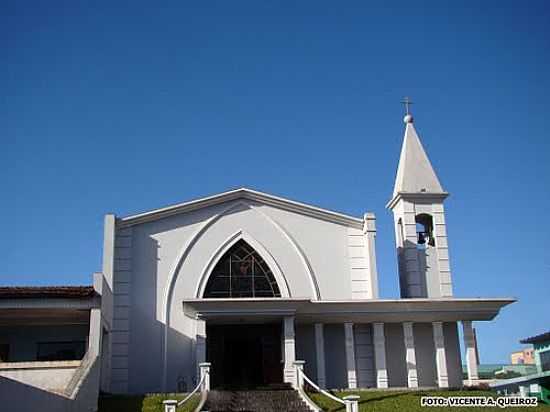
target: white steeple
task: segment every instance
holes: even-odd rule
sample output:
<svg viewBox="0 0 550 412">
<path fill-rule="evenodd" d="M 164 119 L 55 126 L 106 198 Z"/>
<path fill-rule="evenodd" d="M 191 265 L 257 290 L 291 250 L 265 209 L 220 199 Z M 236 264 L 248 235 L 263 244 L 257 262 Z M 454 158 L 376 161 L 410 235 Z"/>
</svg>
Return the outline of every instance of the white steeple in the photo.
<svg viewBox="0 0 550 412">
<path fill-rule="evenodd" d="M 449 257 L 445 213 L 443 203 L 448 194 L 444 191 L 415 130 L 412 117 L 407 107 L 411 103 L 406 97 L 405 102 L 407 111 L 404 121 L 406 125 L 405 132 L 392 199 L 387 206 L 394 213 L 394 218 L 399 268 L 401 296 L 409 298 L 436 298 L 452 296 L 452 281 Z"/>
<path fill-rule="evenodd" d="M 422 145 L 414 127 L 412 115 L 408 114 L 403 118 L 406 125 L 404 138 L 393 193 L 394 198 L 399 193 L 436 193 L 440 194 L 445 193 L 434 170 Z"/>
</svg>

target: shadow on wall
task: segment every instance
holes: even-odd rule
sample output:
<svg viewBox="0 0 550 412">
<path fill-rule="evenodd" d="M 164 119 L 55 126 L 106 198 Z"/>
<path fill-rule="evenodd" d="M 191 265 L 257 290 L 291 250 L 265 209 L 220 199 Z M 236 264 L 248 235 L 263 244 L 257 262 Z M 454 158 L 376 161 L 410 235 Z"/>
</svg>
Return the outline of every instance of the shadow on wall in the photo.
<svg viewBox="0 0 550 412">
<path fill-rule="evenodd" d="M 96 412 L 99 392 L 99 381 L 100 365 L 99 358 L 96 358 L 88 374 L 82 382 L 75 399 L 72 399 L 60 394 L 48 391 L 14 380 L 0 376 L 0 399 L 2 403 L 2 411 L 7 404 L 9 412 L 30 412 L 34 411 L 49 412 Z"/>
<path fill-rule="evenodd" d="M 128 382 L 128 393 L 135 394 L 161 392 L 163 379 L 163 359 L 165 326 L 158 318 L 157 308 L 159 299 L 158 274 L 158 262 L 162 253 L 159 243 L 154 237 L 160 228 L 156 227 L 154 231 L 144 227 L 145 233 L 135 237 L 140 243 L 133 246 L 141 252 L 134 257 L 132 278 L 130 307 L 118 311 L 115 300 L 115 318 L 120 312 L 121 320 L 128 319 L 130 331 L 120 333 L 121 338 L 128 334 L 127 357 L 125 353 L 117 351 L 117 342 L 113 340 L 114 349 L 112 361 L 112 387 L 114 393 L 127 392 L 118 388 L 118 381 Z M 166 334 L 168 361 L 167 386 L 166 390 L 170 392 L 183 392 L 193 388 L 195 379 L 194 358 L 194 339 L 169 326 Z M 122 343 L 121 350 L 127 347 Z"/>
<path fill-rule="evenodd" d="M 399 275 L 400 293 L 402 298 L 415 297 L 428 297 L 428 291 L 437 288 L 439 279 L 430 279 L 428 270 L 433 261 L 435 256 L 432 252 L 431 247 L 422 247 L 406 239 L 403 246 L 397 248 L 397 252 L 399 269 Z M 418 275 L 418 282 L 419 290 L 419 295 L 410 296 L 410 291 L 408 287 L 408 281 L 407 277 L 410 276 L 415 271 Z M 437 274 L 439 271 L 432 271 L 432 274 Z M 410 262 L 408 268 L 406 262 Z M 412 268 L 410 265 L 416 265 Z"/>
</svg>

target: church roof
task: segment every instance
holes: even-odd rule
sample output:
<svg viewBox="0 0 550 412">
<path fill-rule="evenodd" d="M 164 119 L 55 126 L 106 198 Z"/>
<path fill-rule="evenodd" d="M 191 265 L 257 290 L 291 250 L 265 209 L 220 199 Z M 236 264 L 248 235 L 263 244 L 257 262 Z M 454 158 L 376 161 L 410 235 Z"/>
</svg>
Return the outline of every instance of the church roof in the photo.
<svg viewBox="0 0 550 412">
<path fill-rule="evenodd" d="M 120 226 L 129 226 L 155 220 L 169 216 L 223 203 L 234 200 L 242 199 L 246 199 L 292 211 L 321 219 L 355 227 L 362 228 L 364 220 L 360 218 L 306 204 L 243 187 L 241 188 L 224 192 L 218 194 L 181 203 L 118 219 Z M 374 218 L 372 214 L 367 214 L 367 218 Z"/>
<path fill-rule="evenodd" d="M 406 128 L 394 187 L 393 198 L 400 193 L 422 193 L 441 194 L 446 193 L 443 189 L 416 132 L 411 114 L 405 117 Z"/>
<path fill-rule="evenodd" d="M 89 298 L 95 296 L 95 292 L 93 286 L 10 286 L 8 287 L 0 287 L 0 299 L 25 299 L 48 298 L 63 298 L 76 299 Z"/>
</svg>

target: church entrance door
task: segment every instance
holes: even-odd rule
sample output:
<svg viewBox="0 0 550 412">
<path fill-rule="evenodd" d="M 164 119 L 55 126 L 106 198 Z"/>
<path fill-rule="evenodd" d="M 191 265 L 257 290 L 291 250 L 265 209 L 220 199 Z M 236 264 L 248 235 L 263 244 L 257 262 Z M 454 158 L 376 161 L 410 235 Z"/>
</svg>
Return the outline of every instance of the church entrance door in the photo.
<svg viewBox="0 0 550 412">
<path fill-rule="evenodd" d="M 207 358 L 211 365 L 211 387 L 216 388 L 252 388 L 264 386 L 271 384 L 282 383 L 281 344 L 281 327 L 279 323 L 269 324 L 207 325 Z"/>
</svg>

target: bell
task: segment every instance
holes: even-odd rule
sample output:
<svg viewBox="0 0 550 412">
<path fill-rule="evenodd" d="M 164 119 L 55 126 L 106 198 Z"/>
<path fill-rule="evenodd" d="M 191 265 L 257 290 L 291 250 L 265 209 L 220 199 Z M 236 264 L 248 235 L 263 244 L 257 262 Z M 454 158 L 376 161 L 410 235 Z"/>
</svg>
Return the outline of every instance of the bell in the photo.
<svg viewBox="0 0 550 412">
<path fill-rule="evenodd" d="M 419 232 L 418 235 L 418 244 L 420 244 L 422 245 L 426 243 L 425 234 L 423 232 Z"/>
</svg>

